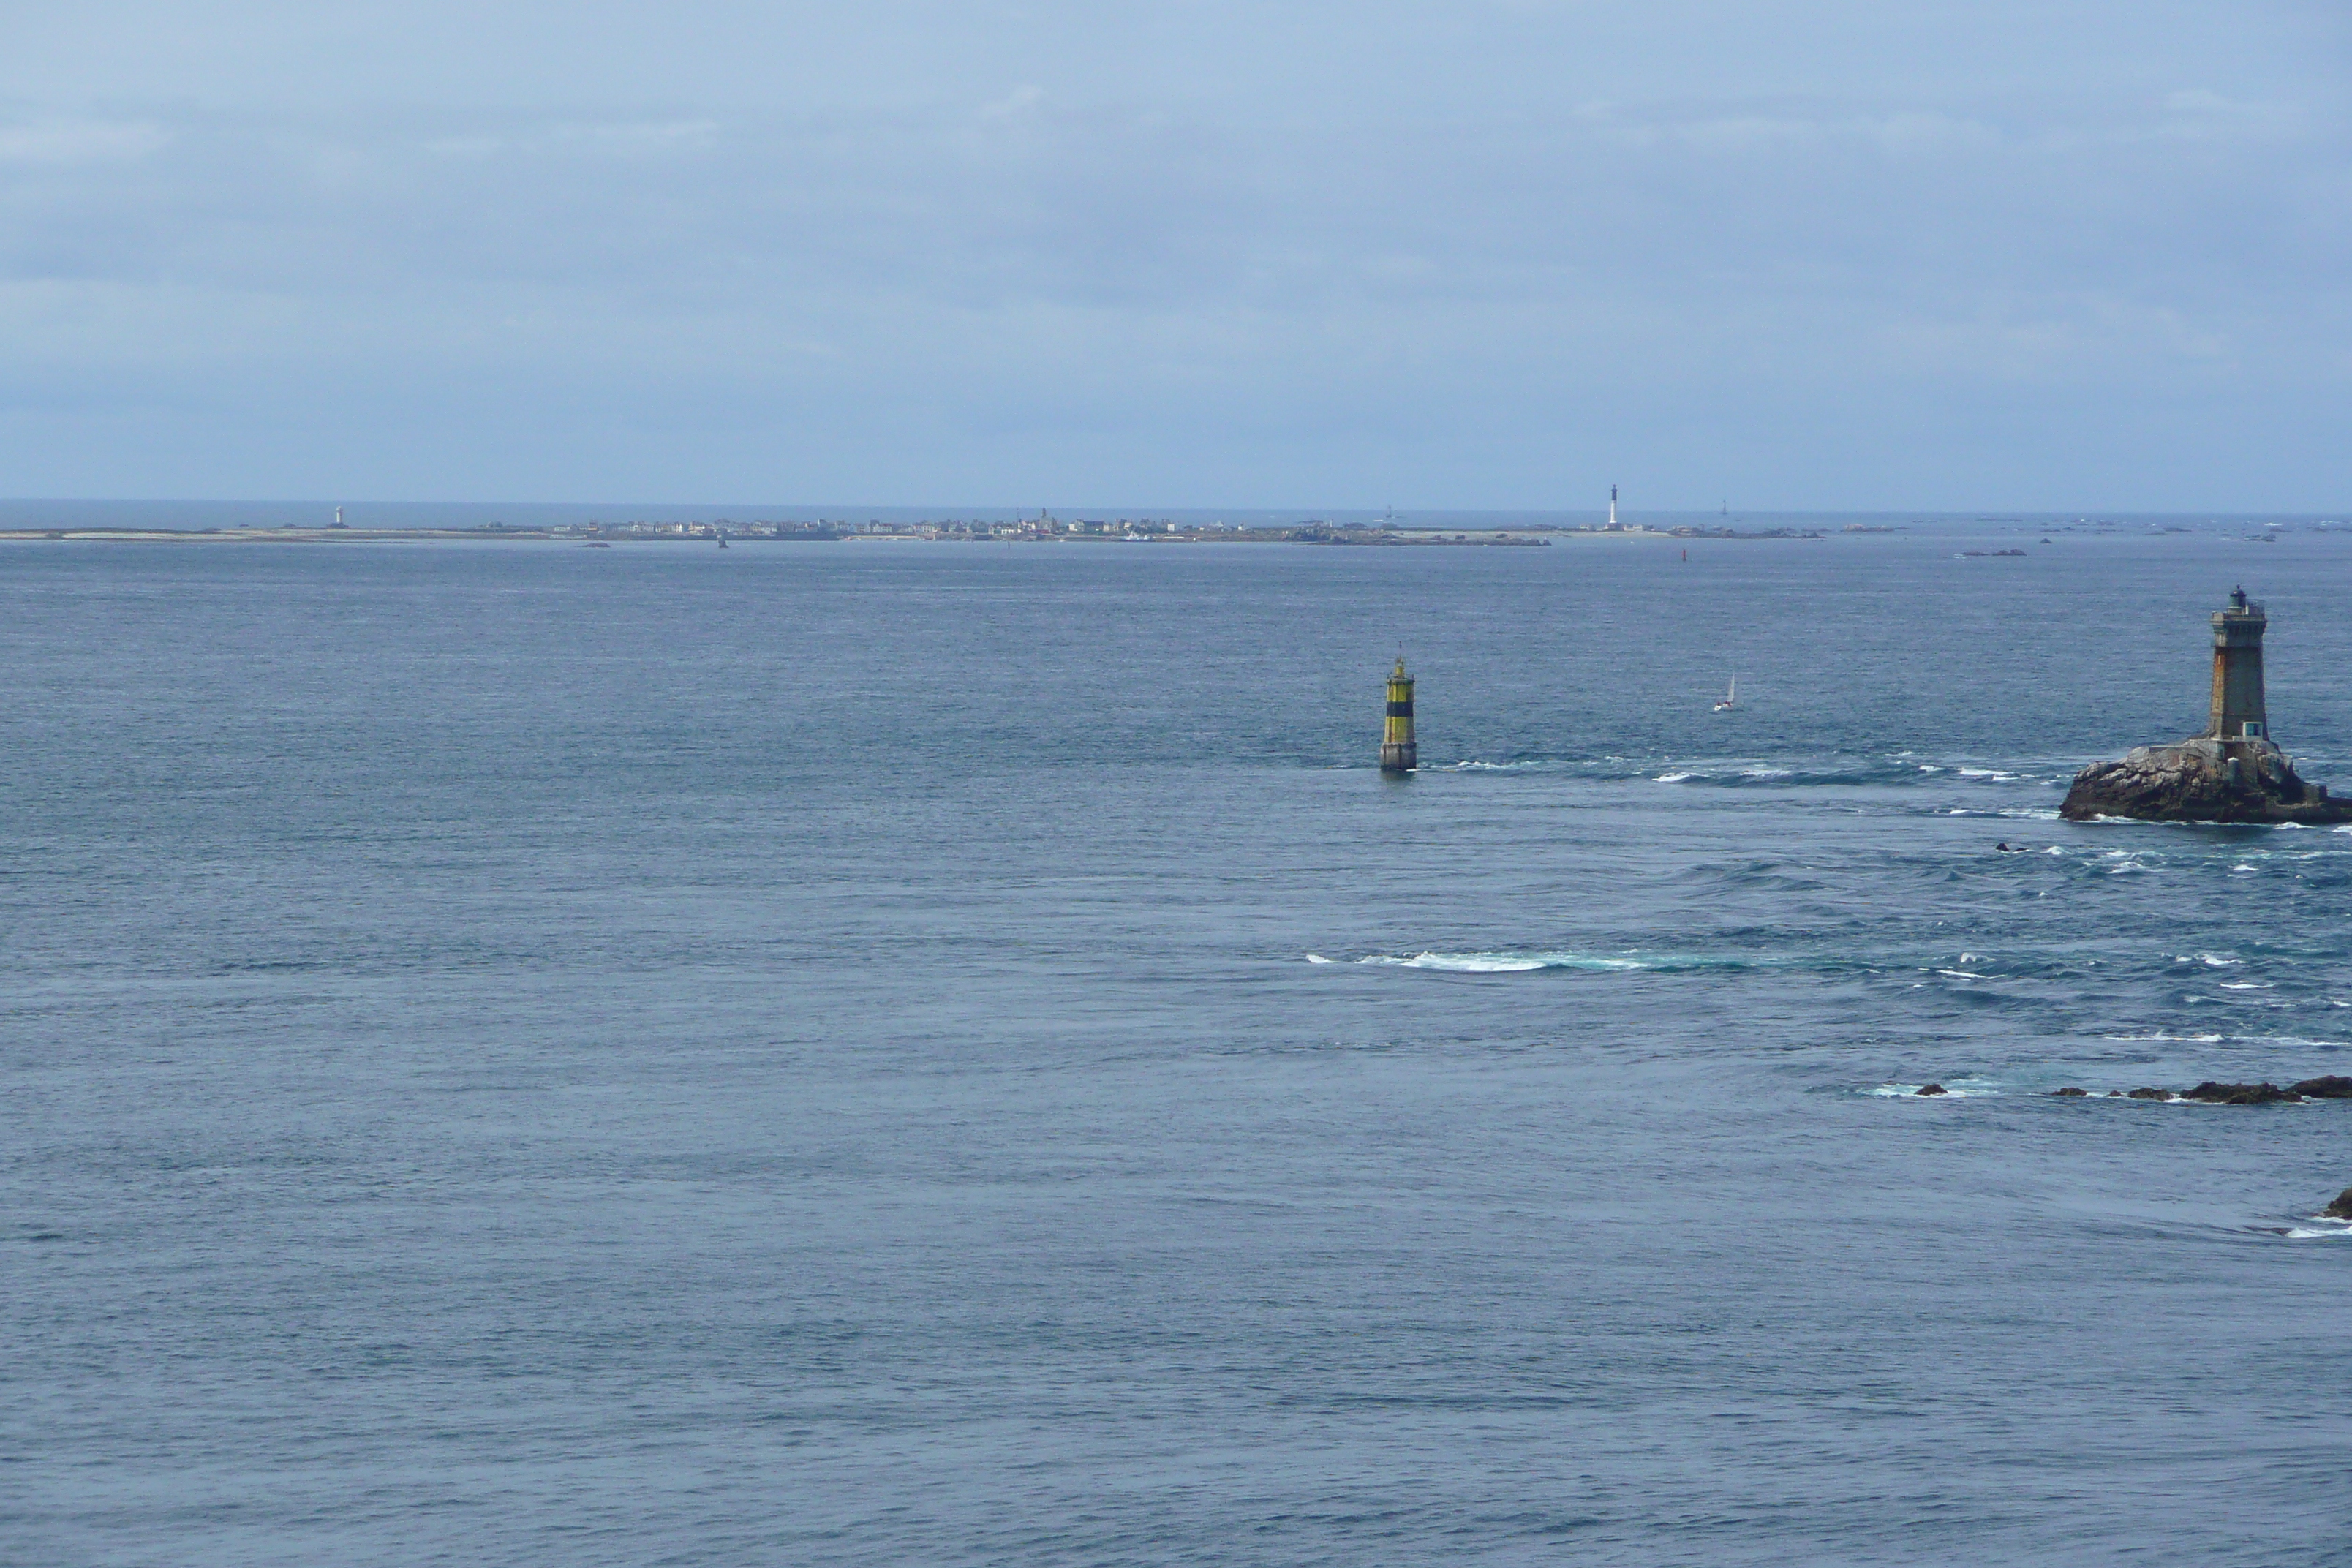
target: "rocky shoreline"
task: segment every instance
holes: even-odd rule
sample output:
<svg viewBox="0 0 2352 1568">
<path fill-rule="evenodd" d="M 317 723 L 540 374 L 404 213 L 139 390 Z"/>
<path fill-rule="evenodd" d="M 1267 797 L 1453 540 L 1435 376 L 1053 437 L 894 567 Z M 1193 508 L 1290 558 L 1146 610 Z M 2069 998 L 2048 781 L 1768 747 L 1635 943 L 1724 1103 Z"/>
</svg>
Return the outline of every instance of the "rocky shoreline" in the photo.
<svg viewBox="0 0 2352 1568">
<path fill-rule="evenodd" d="M 2272 1082 L 2233 1083 L 2210 1079 L 2184 1091 L 2144 1087 L 2128 1090 L 2110 1089 L 2101 1098 L 2193 1101 L 2216 1104 L 2244 1105 L 2298 1102 L 2309 1100 L 2352 1100 L 2352 1077 L 2326 1075 L 2300 1081 L 2283 1089 Z M 2092 1098 L 2092 1091 L 2074 1086 L 2066 1086 L 2051 1092 L 2060 1098 Z"/>
<path fill-rule="evenodd" d="M 2308 1097 L 2295 1089 L 2284 1089 L 2267 1081 L 2251 1084 L 2227 1084 L 2210 1081 L 2189 1091 L 2144 1087 L 2126 1090 L 2108 1089 L 2103 1097 L 2162 1101 L 2202 1101 L 2220 1104 L 2263 1104 L 2299 1101 Z M 2092 1092 L 2073 1085 L 2053 1091 L 2054 1098 L 2089 1098 Z"/>
<path fill-rule="evenodd" d="M 2208 1080 L 2184 1090 L 2141 1086 L 2128 1090 L 2111 1089 L 2101 1094 L 2073 1084 L 2050 1091 L 2052 1097 L 2070 1099 L 2121 1099 L 2166 1102 L 2253 1106 L 2352 1099 L 2352 1076 L 2323 1075 L 2282 1087 L 2269 1081 L 2241 1083 Z M 2352 1188 L 2347 1188 L 2323 1208 L 2316 1217 L 2352 1224 Z M 1911 1092 L 1915 1097 L 1937 1098 L 1954 1093 L 1941 1083 L 1930 1082 Z"/>
<path fill-rule="evenodd" d="M 2061 807 L 2062 817 L 2078 821 L 2107 817 L 2189 822 L 2315 825 L 2352 822 L 2352 799 L 2331 798 L 2326 785 L 2307 784 L 2296 773 L 2290 760 L 2274 746 L 2263 742 L 2228 744 L 2206 737 L 2170 745 L 2137 747 L 2122 760 L 2091 763 L 2077 773 Z"/>
<path fill-rule="evenodd" d="M 2352 1076 L 2325 1075 L 2303 1080 L 2284 1088 L 2270 1082 L 2237 1083 L 2209 1079 L 2185 1090 L 2139 1086 L 2128 1090 L 2115 1089 L 2098 1094 L 2078 1086 L 2065 1086 L 2050 1092 L 2055 1098 L 2120 1098 L 2147 1100 L 2196 1102 L 2231 1105 L 2252 1105 L 2299 1102 L 2315 1100 L 2352 1100 Z M 1930 1082 L 1911 1092 L 1914 1097 L 1930 1098 L 1946 1096 L 1954 1092 L 1938 1082 Z"/>
</svg>

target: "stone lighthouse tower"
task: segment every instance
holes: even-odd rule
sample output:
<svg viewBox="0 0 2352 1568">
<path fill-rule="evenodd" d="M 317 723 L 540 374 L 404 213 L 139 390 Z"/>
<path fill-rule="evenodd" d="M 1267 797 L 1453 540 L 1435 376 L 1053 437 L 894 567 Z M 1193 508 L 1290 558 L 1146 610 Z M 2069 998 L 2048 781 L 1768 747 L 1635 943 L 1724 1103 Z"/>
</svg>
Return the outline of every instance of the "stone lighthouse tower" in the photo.
<svg viewBox="0 0 2352 1568">
<path fill-rule="evenodd" d="M 2092 763 L 2077 774 L 2060 810 L 2062 817 L 2078 822 L 2111 817 L 2196 822 L 2331 824 L 2352 821 L 2352 800 L 2331 798 L 2326 786 L 2305 782 L 2268 731 L 2262 647 L 2266 627 L 2265 611 L 2239 587 L 2211 620 L 2214 647 L 2210 724 L 2203 734 L 2171 745 L 2137 746 L 2120 762 Z"/>
<path fill-rule="evenodd" d="M 2231 593 L 2227 607 L 2212 615 L 2214 655 L 2209 736 L 2221 742 L 2268 740 L 2262 647 L 2267 620 L 2261 604 L 2250 601 L 2242 586 Z"/>
</svg>

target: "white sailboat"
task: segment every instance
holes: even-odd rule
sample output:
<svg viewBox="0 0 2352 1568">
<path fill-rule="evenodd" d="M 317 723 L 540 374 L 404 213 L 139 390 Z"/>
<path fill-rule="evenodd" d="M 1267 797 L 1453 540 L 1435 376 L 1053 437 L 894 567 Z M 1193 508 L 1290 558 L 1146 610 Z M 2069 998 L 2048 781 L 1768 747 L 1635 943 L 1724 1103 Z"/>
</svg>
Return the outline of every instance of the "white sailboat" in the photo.
<svg viewBox="0 0 2352 1568">
<path fill-rule="evenodd" d="M 1735 677 L 1731 679 L 1726 696 L 1714 702 L 1714 710 L 1719 712 L 1735 709 L 1737 705 L 1737 681 Z"/>
</svg>

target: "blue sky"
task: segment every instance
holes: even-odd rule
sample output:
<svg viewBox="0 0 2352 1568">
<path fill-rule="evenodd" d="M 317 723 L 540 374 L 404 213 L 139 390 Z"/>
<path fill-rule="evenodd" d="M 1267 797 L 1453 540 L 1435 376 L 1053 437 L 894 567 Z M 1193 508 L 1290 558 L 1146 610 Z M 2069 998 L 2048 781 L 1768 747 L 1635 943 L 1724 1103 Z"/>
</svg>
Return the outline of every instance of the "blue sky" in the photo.
<svg viewBox="0 0 2352 1568">
<path fill-rule="evenodd" d="M 2352 505 L 2352 10 L 2336 4 L 84 4 L 0 6 L 0 494 L 590 500 L 643 499 L 1083 506 L 1591 507 L 1612 481 L 1654 508 L 2339 510 Z"/>
</svg>

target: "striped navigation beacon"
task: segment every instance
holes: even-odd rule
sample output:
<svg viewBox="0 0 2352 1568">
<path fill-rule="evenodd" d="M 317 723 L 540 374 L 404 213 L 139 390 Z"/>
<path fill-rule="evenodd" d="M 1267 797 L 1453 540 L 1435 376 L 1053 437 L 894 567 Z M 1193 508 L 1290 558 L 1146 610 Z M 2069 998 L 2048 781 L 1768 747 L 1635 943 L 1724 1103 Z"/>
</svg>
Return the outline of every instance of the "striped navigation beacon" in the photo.
<svg viewBox="0 0 2352 1568">
<path fill-rule="evenodd" d="M 1417 749 L 1414 733 L 1413 696 L 1414 681 L 1407 673 L 1401 655 L 1387 684 L 1386 715 L 1379 763 L 1383 773 L 1399 774 L 1413 772 L 1417 766 Z"/>
</svg>

